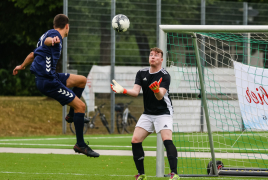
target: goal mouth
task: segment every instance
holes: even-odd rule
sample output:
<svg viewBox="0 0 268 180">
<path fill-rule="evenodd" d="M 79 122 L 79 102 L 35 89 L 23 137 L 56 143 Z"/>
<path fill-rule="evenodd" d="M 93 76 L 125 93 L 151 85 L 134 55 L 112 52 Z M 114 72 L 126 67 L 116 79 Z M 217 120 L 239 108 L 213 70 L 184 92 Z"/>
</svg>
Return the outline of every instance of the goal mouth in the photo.
<svg viewBox="0 0 268 180">
<path fill-rule="evenodd" d="M 160 48 L 164 53 L 164 65 L 171 77 L 171 81 L 169 93 L 172 100 L 174 111 L 173 119 L 174 121 L 174 128 L 173 139 L 178 151 L 178 174 L 183 177 L 196 176 L 215 176 L 219 175 L 244 176 L 267 176 L 268 166 L 268 144 L 267 140 L 268 136 L 268 92 L 268 72 L 267 68 L 268 48 L 268 26 L 212 26 L 208 25 L 204 26 L 196 25 L 160 25 L 159 40 Z M 213 166 L 217 161 L 221 161 L 225 165 Z M 209 162 L 212 162 L 210 168 L 210 173 L 207 172 Z"/>
</svg>

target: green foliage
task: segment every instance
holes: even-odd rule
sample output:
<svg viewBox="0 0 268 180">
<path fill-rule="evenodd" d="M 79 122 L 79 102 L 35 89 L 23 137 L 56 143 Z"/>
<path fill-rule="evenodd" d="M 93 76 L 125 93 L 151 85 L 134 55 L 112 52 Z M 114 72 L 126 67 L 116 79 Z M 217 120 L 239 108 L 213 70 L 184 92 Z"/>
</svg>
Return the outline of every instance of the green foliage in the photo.
<svg viewBox="0 0 268 180">
<path fill-rule="evenodd" d="M 267 3 L 267 0 L 246 0 L 248 1 L 242 0 L 236 0 L 238 2 L 242 2 L 255 3 Z M 234 2 L 235 0 L 223 0 L 226 1 L 230 1 Z"/>
<path fill-rule="evenodd" d="M 62 13 L 63 0 L 2 0 L 0 3 L 0 43 L 1 55 L 0 68 L 4 69 L 11 72 L 15 66 L 22 63 L 25 57 L 35 48 L 38 38 L 46 31 L 53 28 L 53 19 L 56 14 Z M 68 8 L 70 20 L 70 35 L 68 41 L 69 69 L 79 69 L 79 74 L 87 74 L 93 64 L 103 65 L 110 64 L 110 56 L 111 52 L 110 47 L 111 17 L 111 1 L 107 0 L 93 0 L 89 1 L 69 0 Z M 116 65 L 148 65 L 148 53 L 150 48 L 156 46 L 156 0 L 116 0 L 116 14 L 126 14 L 130 20 L 130 29 L 124 33 L 116 33 Z M 167 0 L 161 2 L 161 24 L 200 24 L 200 0 Z M 206 24 L 225 24 L 237 22 L 241 24 L 242 20 L 242 12 L 237 10 L 244 0 L 221 1 L 206 0 L 206 11 L 207 15 L 206 20 Z M 259 10 L 259 15 L 255 17 L 253 23 L 260 25 L 267 24 L 266 17 L 267 11 L 264 10 L 268 8 L 264 3 L 268 3 L 264 0 L 249 0 L 250 6 Z M 241 2 L 237 8 L 229 5 L 238 6 L 236 2 Z M 8 79 L 16 78 L 10 74 Z M 0 81 L 3 81 L 1 76 Z"/>
<path fill-rule="evenodd" d="M 0 35 L 1 39 L 0 43 L 11 41 L 18 45 L 21 44 L 26 43 L 30 45 L 35 46 L 38 39 L 46 30 L 53 27 L 53 19 L 55 15 L 62 12 L 62 1 L 44 0 L 38 0 L 40 1 L 32 0 L 10 0 L 6 1 L 2 1 L 1 5 L 3 8 L 1 12 L 1 23 L 0 25 L 1 31 Z M 12 12 L 12 15 L 9 13 Z"/>
<path fill-rule="evenodd" d="M 37 15 L 43 15 L 47 13 L 48 11 L 50 12 L 54 10 L 58 7 L 60 7 L 63 5 L 63 1 L 44 0 L 38 0 L 40 1 L 32 0 L 8 0 L 15 3 L 15 7 L 19 7 L 19 8 L 23 9 L 23 12 L 28 15 L 34 14 Z M 46 9 L 43 9 L 45 5 Z"/>
<path fill-rule="evenodd" d="M 39 95 L 43 95 L 36 89 L 35 84 L 35 80 L 34 82 L 35 76 L 32 74 L 31 74 L 29 70 L 25 70 L 20 72 L 15 76 L 12 75 L 12 70 L 0 69 L 0 78 L 1 76 L 0 87 L 1 91 L 0 95 L 15 95 L 26 96 L 35 95 L 33 96 Z"/>
<path fill-rule="evenodd" d="M 30 74 L 30 70 L 22 71 L 16 77 L 11 74 L 16 65 L 20 65 L 28 54 L 33 51 L 40 36 L 49 29 L 53 29 L 53 19 L 56 14 L 62 13 L 62 9 L 63 1 L 45 0 L 6 0 L 4 1 L 0 1 L 0 9 L 1 7 L 0 16 L 0 46 L 1 50 L 0 73 L 0 95 L 40 95 L 34 84 L 34 76 Z"/>
</svg>

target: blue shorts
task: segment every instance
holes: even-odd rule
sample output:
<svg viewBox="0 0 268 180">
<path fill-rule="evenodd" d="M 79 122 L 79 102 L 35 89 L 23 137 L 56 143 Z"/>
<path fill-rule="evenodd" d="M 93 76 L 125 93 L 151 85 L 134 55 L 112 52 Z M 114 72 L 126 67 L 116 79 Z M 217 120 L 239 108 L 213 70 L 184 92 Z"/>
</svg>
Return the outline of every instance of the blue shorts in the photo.
<svg viewBox="0 0 268 180">
<path fill-rule="evenodd" d="M 71 102 L 72 102 L 75 97 L 75 95 L 73 92 L 73 91 L 66 87 L 66 82 L 70 75 L 71 74 L 65 73 L 57 73 L 57 77 L 53 78 L 54 79 L 36 77 L 35 80 L 36 85 L 38 90 L 45 95 L 52 98 L 56 100 L 63 106 Z"/>
</svg>

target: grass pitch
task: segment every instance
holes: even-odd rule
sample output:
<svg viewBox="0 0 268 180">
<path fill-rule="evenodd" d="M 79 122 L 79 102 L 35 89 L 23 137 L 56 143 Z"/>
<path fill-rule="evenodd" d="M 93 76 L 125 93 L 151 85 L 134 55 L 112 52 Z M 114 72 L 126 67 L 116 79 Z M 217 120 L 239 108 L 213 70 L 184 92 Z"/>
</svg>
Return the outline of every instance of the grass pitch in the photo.
<svg viewBox="0 0 268 180">
<path fill-rule="evenodd" d="M 130 179 L 134 180 L 134 175 L 137 173 L 132 156 L 102 156 L 98 158 L 89 158 L 83 155 L 35 154 L 22 154 L 0 153 L 1 164 L 0 165 L 0 179 L 85 179 L 107 179 L 126 180 Z M 0 138 L 0 147 L 39 148 L 71 149 L 77 140 L 74 135 L 69 135 L 67 136 L 48 136 L 18 137 Z M 84 140 L 89 141 L 91 147 L 95 150 L 101 149 L 108 150 L 131 150 L 131 135 L 86 135 Z M 180 156 L 185 152 L 179 152 L 178 166 L 179 174 L 206 174 L 206 166 L 210 160 L 209 158 L 200 158 L 190 157 L 184 158 Z M 145 171 L 148 176 L 148 180 L 159 179 L 169 179 L 167 178 L 156 178 L 156 157 L 147 157 L 145 159 Z M 156 134 L 151 134 L 143 143 L 144 149 L 147 150 L 154 151 L 156 146 Z M 244 159 L 222 159 L 223 162 L 229 163 L 228 165 L 232 167 L 238 166 L 239 167 L 247 166 L 250 160 Z M 247 179 L 249 178 L 216 177 L 206 177 L 188 178 L 184 177 L 181 179 L 228 179 L 232 180 L 243 179 Z M 262 168 L 266 168 L 264 164 L 268 164 L 268 160 L 261 160 L 253 159 L 254 163 L 261 165 Z M 165 173 L 168 174 L 169 170 L 167 159 L 165 157 Z M 177 150 L 181 150 L 179 146 Z M 258 178 L 250 178 L 253 179 L 260 179 Z"/>
<path fill-rule="evenodd" d="M 213 133 L 213 139 L 216 139 L 218 141 L 214 141 L 215 152 L 243 153 L 268 153 L 268 143 L 266 138 L 267 134 L 260 132 L 255 134 L 249 133 L 244 133 L 240 138 L 238 133 L 227 134 L 221 133 Z M 74 145 L 76 140 L 75 135 L 66 135 L 64 136 L 44 136 L 22 137 L 17 138 L 11 137 L 0 138 L 0 147 L 25 147 L 30 148 L 34 147 L 41 148 L 70 148 Z M 175 143 L 179 152 L 191 152 L 195 151 L 210 152 L 208 137 L 207 133 L 173 133 L 173 140 Z M 131 150 L 131 143 L 132 135 L 118 135 L 85 135 L 85 141 L 89 143 L 93 148 L 108 150 Z M 156 149 L 156 134 L 154 133 L 147 137 L 143 143 L 144 150 L 155 151 Z"/>
<path fill-rule="evenodd" d="M 103 156 L 95 159 L 80 155 L 32 154 L 0 153 L 0 180 L 27 179 L 60 179 L 68 180 L 74 179 L 111 180 L 134 180 L 134 176 L 137 172 L 133 160 L 131 156 Z M 0 110 L 2 114 L 0 117 L 0 147 L 43 148 L 72 149 L 77 139 L 68 131 L 69 135 L 60 135 L 62 130 L 61 113 L 62 107 L 55 101 L 47 99 L 44 97 L 0 97 Z M 179 157 L 178 162 L 179 174 L 206 174 L 206 166 L 210 159 L 206 158 L 196 158 L 195 154 L 186 158 L 182 156 L 187 152 L 209 152 L 209 148 L 208 137 L 206 133 L 174 133 L 173 139 L 177 147 Z M 227 153 L 257 153 L 268 154 L 267 132 L 249 133 L 234 132 L 230 133 L 213 133 L 215 152 Z M 99 120 L 95 121 L 100 128 L 95 130 L 90 129 L 85 137 L 85 141 L 89 141 L 90 146 L 95 150 L 101 149 L 106 150 L 131 150 L 131 135 L 108 135 L 106 131 Z M 247 159 L 250 157 L 246 155 L 244 159 L 220 159 L 231 167 L 250 167 L 255 165 L 258 167 L 267 168 L 268 164 L 268 159 Z M 159 179 L 169 179 L 167 178 L 156 178 L 156 157 L 145 157 L 145 171 L 148 176 L 148 180 Z M 134 116 L 138 118 L 142 111 L 141 97 L 137 98 L 125 99 L 119 98 L 120 102 L 128 102 L 133 99 L 130 109 Z M 151 134 L 143 143 L 144 150 L 156 151 L 156 134 Z M 245 179 L 256 180 L 268 178 L 244 177 L 208 177 L 186 178 L 184 177 L 180 179 L 202 179 L 225 179 L 236 180 Z M 106 103 L 107 105 L 103 110 L 104 114 L 108 115 L 110 111 L 109 99 L 96 99 L 96 105 Z M 165 159 L 165 174 L 169 171 L 167 159 Z M 107 135 L 88 135 L 89 134 L 101 134 Z M 46 112 L 50 112 L 49 117 Z"/>
<path fill-rule="evenodd" d="M 102 156 L 98 158 L 89 158 L 83 155 L 61 155 L 49 154 L 45 155 L 35 154 L 22 154 L 0 153 L 1 164 L 0 165 L 0 180 L 32 180 L 30 179 L 39 180 L 74 180 L 72 179 L 87 180 L 134 180 L 134 176 L 137 172 L 132 157 L 128 156 Z M 148 176 L 148 180 L 166 180 L 169 178 L 159 178 L 155 177 L 156 157 L 146 157 L 145 162 L 145 172 Z M 195 180 L 203 180 L 226 179 L 228 180 L 249 179 L 249 178 L 233 177 L 204 177 L 188 178 L 184 177 L 180 179 Z M 265 179 L 267 178 L 250 178 L 251 180 L 258 180 Z"/>
</svg>

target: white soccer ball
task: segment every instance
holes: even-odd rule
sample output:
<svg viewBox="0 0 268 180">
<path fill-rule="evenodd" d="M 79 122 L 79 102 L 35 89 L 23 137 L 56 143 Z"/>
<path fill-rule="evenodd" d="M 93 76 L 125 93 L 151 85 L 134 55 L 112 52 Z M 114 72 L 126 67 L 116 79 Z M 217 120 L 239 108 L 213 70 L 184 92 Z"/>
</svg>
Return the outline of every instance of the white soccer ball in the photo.
<svg viewBox="0 0 268 180">
<path fill-rule="evenodd" d="M 114 17 L 112 20 L 112 25 L 113 29 L 117 31 L 118 32 L 124 32 L 128 30 L 126 29 L 128 29 L 130 25 L 130 21 L 129 21 L 128 17 L 122 14 L 119 14 L 115 16 Z"/>
</svg>

